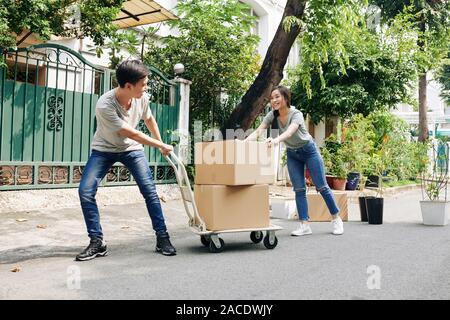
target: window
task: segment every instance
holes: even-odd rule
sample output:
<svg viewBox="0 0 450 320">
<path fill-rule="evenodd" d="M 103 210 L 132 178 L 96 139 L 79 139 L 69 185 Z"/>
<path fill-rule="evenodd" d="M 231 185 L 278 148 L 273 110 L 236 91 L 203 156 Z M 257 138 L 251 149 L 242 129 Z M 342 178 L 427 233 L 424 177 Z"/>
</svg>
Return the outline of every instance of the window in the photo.
<svg viewBox="0 0 450 320">
<path fill-rule="evenodd" d="M 250 34 L 253 35 L 259 35 L 259 17 L 255 12 L 253 8 L 250 7 L 244 10 L 250 15 L 256 18 L 252 27 L 251 26 Z M 240 2 L 249 6 L 249 5 L 241 1 Z"/>
</svg>

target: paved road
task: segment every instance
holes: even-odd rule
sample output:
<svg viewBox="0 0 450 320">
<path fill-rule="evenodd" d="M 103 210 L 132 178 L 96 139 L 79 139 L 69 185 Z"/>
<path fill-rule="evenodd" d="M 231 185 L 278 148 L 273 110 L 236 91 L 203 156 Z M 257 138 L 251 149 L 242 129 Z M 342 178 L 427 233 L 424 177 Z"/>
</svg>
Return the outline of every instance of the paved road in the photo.
<svg viewBox="0 0 450 320">
<path fill-rule="evenodd" d="M 154 252 L 154 236 L 143 204 L 128 206 L 109 206 L 102 209 L 103 224 L 110 251 L 110 256 L 83 263 L 74 262 L 73 257 L 87 244 L 79 208 L 54 211 L 4 214 L 0 226 L 0 299 L 302 299 L 450 299 L 450 227 L 428 227 L 421 224 L 418 191 L 412 191 L 399 196 L 386 199 L 385 224 L 376 226 L 357 221 L 359 214 L 356 204 L 350 203 L 350 221 L 345 224 L 345 235 L 331 236 L 329 223 L 312 223 L 313 235 L 298 238 L 288 235 L 298 222 L 289 220 L 272 220 L 285 229 L 278 232 L 279 244 L 274 250 L 266 250 L 262 244 L 251 244 L 247 233 L 222 235 L 226 245 L 225 251 L 219 254 L 212 254 L 200 244 L 198 237 L 187 230 L 183 211 L 178 200 L 163 204 L 173 242 L 179 253 L 176 257 L 165 257 Z M 10 272 L 15 267 L 20 267 L 20 272 Z M 45 224 L 46 228 L 35 228 L 39 224 Z M 19 223 L 18 218 L 29 219 Z"/>
</svg>

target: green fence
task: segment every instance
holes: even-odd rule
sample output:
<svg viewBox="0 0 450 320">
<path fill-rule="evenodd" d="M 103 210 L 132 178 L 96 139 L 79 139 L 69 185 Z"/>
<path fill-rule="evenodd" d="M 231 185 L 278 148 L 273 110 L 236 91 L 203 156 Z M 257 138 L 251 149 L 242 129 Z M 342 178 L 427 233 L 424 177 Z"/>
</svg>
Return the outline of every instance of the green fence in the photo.
<svg viewBox="0 0 450 320">
<path fill-rule="evenodd" d="M 68 48 L 54 44 L 43 44 L 20 49 L 4 54 L 5 66 L 0 68 L 0 190 L 74 187 L 78 185 L 86 162 L 89 156 L 92 138 L 96 128 L 95 115 L 95 106 L 99 97 L 114 86 L 114 71 L 93 65 L 78 53 Z M 149 67 L 150 71 L 148 92 L 151 98 L 150 106 L 157 121 L 164 141 L 170 141 L 170 132 L 177 129 L 179 106 L 179 86 L 169 80 L 153 67 Z M 145 151 L 156 183 L 173 183 L 175 179 L 174 173 L 159 151 L 146 146 Z M 127 185 L 134 184 L 133 178 L 126 168 L 117 162 L 103 180 L 103 185 Z M 148 132 L 142 121 L 139 126 L 141 130 Z"/>
</svg>

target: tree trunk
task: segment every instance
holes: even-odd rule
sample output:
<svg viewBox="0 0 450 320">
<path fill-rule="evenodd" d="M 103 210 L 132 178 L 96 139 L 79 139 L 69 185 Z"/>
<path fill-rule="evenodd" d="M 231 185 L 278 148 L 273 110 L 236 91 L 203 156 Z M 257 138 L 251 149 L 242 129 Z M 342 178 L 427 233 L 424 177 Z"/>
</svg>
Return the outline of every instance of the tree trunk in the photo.
<svg viewBox="0 0 450 320">
<path fill-rule="evenodd" d="M 280 23 L 273 39 L 269 47 L 261 68 L 260 72 L 238 105 L 234 110 L 222 128 L 223 134 L 226 129 L 235 129 L 240 128 L 244 130 L 248 129 L 267 104 L 269 100 L 272 88 L 278 85 L 283 77 L 283 70 L 287 60 L 290 50 L 301 30 L 300 26 L 294 26 L 288 33 L 284 30 L 282 25 L 283 21 L 286 16 L 294 16 L 300 19 L 303 17 L 305 7 L 307 0 L 288 0 Z"/>
<path fill-rule="evenodd" d="M 419 76 L 419 93 L 418 91 L 419 97 L 419 132 L 418 141 L 422 142 L 428 140 L 428 131 L 427 108 L 427 78 L 426 73 Z"/>
<path fill-rule="evenodd" d="M 419 100 L 419 132 L 418 141 L 423 142 L 427 140 L 429 135 L 428 135 L 427 104 L 427 79 L 426 70 L 422 70 L 421 74 L 419 76 L 419 86 L 418 90 Z M 422 12 L 421 21 L 419 27 L 422 34 L 425 33 L 426 29 L 425 19 Z M 421 40 L 418 41 L 419 50 L 422 51 L 424 50 L 425 43 Z"/>
</svg>

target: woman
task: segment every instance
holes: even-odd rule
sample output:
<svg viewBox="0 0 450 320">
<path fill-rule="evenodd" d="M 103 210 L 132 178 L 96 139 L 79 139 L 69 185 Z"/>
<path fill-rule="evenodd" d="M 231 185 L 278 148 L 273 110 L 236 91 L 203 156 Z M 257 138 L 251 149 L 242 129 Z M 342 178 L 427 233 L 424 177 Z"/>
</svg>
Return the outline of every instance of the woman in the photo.
<svg viewBox="0 0 450 320">
<path fill-rule="evenodd" d="M 280 142 L 284 142 L 287 148 L 287 164 L 290 177 L 295 191 L 297 210 L 299 214 L 300 224 L 299 228 L 293 231 L 291 235 L 296 236 L 307 235 L 313 233 L 308 222 L 309 219 L 306 192 L 305 173 L 305 164 L 309 171 L 313 182 L 318 192 L 320 192 L 332 216 L 333 235 L 340 235 L 344 232 L 342 219 L 339 216 L 339 209 L 337 205 L 333 194 L 326 181 L 323 162 L 317 147 L 313 139 L 306 129 L 304 119 L 302 113 L 294 107 L 290 106 L 291 100 L 291 93 L 285 86 L 277 86 L 272 90 L 270 102 L 273 110 L 268 113 L 264 118 L 260 126 L 245 140 L 256 140 L 258 136 L 270 127 L 279 129 L 280 135 L 275 138 L 269 138 L 267 141 L 269 147 L 276 146 Z"/>
</svg>

